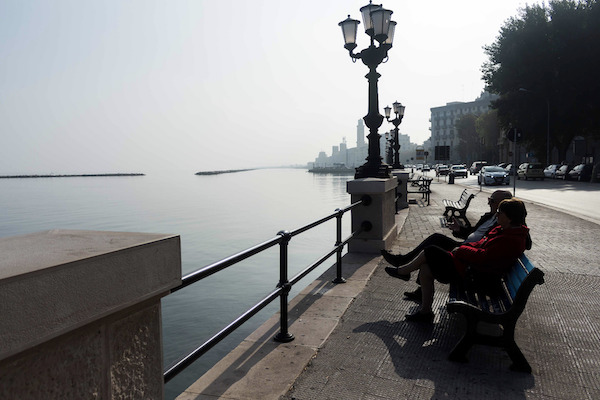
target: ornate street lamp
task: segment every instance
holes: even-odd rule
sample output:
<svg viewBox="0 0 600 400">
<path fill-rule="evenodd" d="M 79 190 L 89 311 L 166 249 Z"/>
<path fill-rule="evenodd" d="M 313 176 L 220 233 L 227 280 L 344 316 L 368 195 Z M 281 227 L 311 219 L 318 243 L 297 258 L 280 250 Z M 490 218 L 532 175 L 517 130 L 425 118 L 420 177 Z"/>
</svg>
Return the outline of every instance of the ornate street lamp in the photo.
<svg viewBox="0 0 600 400">
<path fill-rule="evenodd" d="M 405 106 L 397 102 L 393 102 L 393 109 L 395 114 L 395 118 L 390 121 L 391 108 L 388 105 L 384 108 L 386 120 L 391 123 L 395 126 L 394 133 L 394 159 L 392 167 L 395 169 L 404 169 L 404 165 L 400 164 L 399 153 L 400 148 L 399 139 L 399 129 L 398 127 L 402 120 L 404 114 Z"/>
<path fill-rule="evenodd" d="M 379 112 L 377 80 L 381 75 L 376 72 L 376 67 L 387 59 L 389 50 L 392 45 L 396 22 L 390 20 L 392 11 L 385 9 L 380 5 L 375 5 L 370 3 L 360 9 L 365 27 L 365 32 L 370 38 L 370 46 L 358 53 L 352 52 L 357 46 L 356 42 L 357 28 L 360 22 L 349 17 L 337 25 L 341 26 L 345 43 L 344 47 L 348 50 L 353 61 L 360 59 L 370 69 L 366 77 L 369 83 L 368 100 L 368 113 L 363 119 L 370 132 L 368 136 L 368 155 L 366 163 L 356 169 L 355 179 L 371 177 L 386 178 L 391 177 L 391 167 L 387 164 L 382 162 L 378 130 L 383 121 L 383 117 Z"/>
</svg>

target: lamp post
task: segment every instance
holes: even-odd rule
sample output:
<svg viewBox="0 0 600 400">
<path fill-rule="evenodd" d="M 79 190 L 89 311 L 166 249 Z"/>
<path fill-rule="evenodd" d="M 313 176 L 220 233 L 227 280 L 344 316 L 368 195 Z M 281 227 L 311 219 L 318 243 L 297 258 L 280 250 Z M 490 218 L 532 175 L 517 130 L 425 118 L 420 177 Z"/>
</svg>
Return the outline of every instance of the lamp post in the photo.
<svg viewBox="0 0 600 400">
<path fill-rule="evenodd" d="M 403 118 L 405 108 L 402 104 L 398 102 L 393 102 L 393 109 L 395 114 L 395 118 L 390 121 L 391 108 L 388 105 L 384 108 L 386 120 L 391 123 L 395 126 L 394 133 L 394 159 L 392 167 L 395 169 L 404 169 L 404 166 L 400 162 L 399 155 L 399 151 L 401 147 L 399 143 L 399 129 L 398 127 L 401 122 Z"/>
<path fill-rule="evenodd" d="M 381 178 L 390 178 L 391 167 L 387 164 L 382 162 L 382 158 L 380 154 L 380 149 L 378 129 L 383 121 L 383 117 L 379 112 L 377 80 L 381 76 L 376 70 L 377 66 L 383 62 L 388 56 L 387 54 L 392 45 L 396 22 L 390 20 L 392 11 L 385 9 L 380 5 L 370 3 L 360 9 L 365 27 L 365 32 L 370 38 L 370 46 L 358 53 L 352 52 L 357 46 L 356 42 L 357 28 L 360 22 L 349 17 L 337 25 L 341 27 L 345 43 L 344 47 L 348 50 L 353 61 L 360 59 L 369 68 L 369 72 L 366 76 L 369 84 L 368 97 L 368 113 L 363 119 L 370 132 L 368 136 L 368 155 L 366 163 L 356 169 L 355 179 L 372 177 Z"/>
<path fill-rule="evenodd" d="M 526 92 L 530 93 L 535 94 L 541 97 L 546 101 L 547 109 L 547 134 L 546 143 L 546 165 L 550 165 L 550 102 L 548 98 L 542 96 L 538 93 L 524 88 L 519 88 L 518 90 L 522 92 Z"/>
</svg>

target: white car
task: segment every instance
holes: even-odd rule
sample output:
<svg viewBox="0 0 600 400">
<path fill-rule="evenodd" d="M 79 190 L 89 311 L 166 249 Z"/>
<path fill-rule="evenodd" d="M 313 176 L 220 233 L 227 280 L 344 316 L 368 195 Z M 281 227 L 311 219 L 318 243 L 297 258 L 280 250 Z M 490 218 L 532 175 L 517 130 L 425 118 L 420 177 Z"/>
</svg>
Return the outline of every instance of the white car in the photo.
<svg viewBox="0 0 600 400">
<path fill-rule="evenodd" d="M 465 178 L 467 178 L 468 172 L 465 165 L 452 165 L 450 169 L 450 173 L 453 173 L 455 177 L 457 177 L 461 176 Z"/>
<path fill-rule="evenodd" d="M 558 164 L 552 164 L 548 166 L 543 171 L 546 178 L 550 178 L 554 179 L 555 177 L 556 172 L 560 167 L 560 165 Z"/>
</svg>

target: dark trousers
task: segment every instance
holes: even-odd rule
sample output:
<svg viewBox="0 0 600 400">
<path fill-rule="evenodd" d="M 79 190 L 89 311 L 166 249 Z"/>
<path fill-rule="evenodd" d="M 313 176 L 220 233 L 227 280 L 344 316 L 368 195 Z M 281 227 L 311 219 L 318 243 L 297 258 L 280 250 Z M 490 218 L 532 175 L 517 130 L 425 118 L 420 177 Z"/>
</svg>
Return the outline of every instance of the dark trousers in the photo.
<svg viewBox="0 0 600 400">
<path fill-rule="evenodd" d="M 411 251 L 404 255 L 406 262 L 407 263 L 413 259 L 423 250 L 427 247 L 432 246 L 436 246 L 446 251 L 450 251 L 459 246 L 463 243 L 455 240 L 445 235 L 437 233 L 434 233 L 428 237 L 416 247 Z"/>
<path fill-rule="evenodd" d="M 434 278 L 440 282 L 446 284 L 461 278 L 455 268 L 453 259 L 449 251 L 438 246 L 431 245 L 425 248 L 424 253 L 427 264 Z"/>
<path fill-rule="evenodd" d="M 432 272 L 437 279 L 441 277 L 440 275 L 446 275 L 438 273 L 440 270 L 436 267 L 441 264 L 446 264 L 446 268 L 452 268 L 451 258 L 445 262 L 439 262 L 446 257 L 441 253 L 441 250 L 450 251 L 464 243 L 455 240 L 445 235 L 438 233 L 434 233 L 428 237 L 411 251 L 404 255 L 402 264 L 406 264 L 416 257 L 419 253 L 429 247 L 432 247 L 431 250 L 426 251 L 426 258 L 429 264 L 434 264 Z M 417 284 L 420 284 L 420 280 L 417 276 Z M 446 280 L 443 277 L 442 280 Z"/>
</svg>

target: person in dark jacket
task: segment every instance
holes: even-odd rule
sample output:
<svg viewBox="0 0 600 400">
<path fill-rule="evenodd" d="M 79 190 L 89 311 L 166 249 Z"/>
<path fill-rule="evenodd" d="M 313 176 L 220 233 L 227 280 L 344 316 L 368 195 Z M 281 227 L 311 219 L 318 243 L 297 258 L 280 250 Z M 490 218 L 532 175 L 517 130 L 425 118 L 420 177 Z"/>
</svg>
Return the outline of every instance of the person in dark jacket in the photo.
<svg viewBox="0 0 600 400">
<path fill-rule="evenodd" d="M 389 275 L 406 281 L 410 280 L 410 272 L 419 271 L 419 277 L 422 289 L 421 306 L 417 312 L 406 316 L 406 321 L 427 322 L 432 322 L 434 316 L 431 308 L 434 294 L 434 280 L 444 283 L 464 279 L 467 267 L 494 277 L 500 277 L 511 268 L 515 261 L 527 248 L 529 233 L 525 220 L 527 214 L 525 206 L 521 200 L 513 198 L 504 200 L 499 204 L 496 216 L 498 224 L 485 236 L 477 242 L 465 243 L 450 251 L 437 246 L 429 246 L 423 249 L 413 260 L 406 264 L 398 267 L 386 267 L 386 271 Z"/>
<path fill-rule="evenodd" d="M 408 253 L 404 255 L 400 254 L 394 255 L 383 249 L 381 253 L 386 261 L 392 265 L 397 266 L 405 264 L 411 260 L 424 248 L 431 245 L 435 245 L 443 248 L 447 250 L 451 250 L 467 242 L 475 242 L 479 240 L 497 225 L 496 214 L 499 203 L 503 200 L 512 198 L 511 192 L 503 190 L 497 190 L 492 193 L 488 199 L 488 203 L 490 211 L 482 215 L 477 224 L 472 227 L 467 227 L 459 225 L 454 218 L 448 226 L 451 230 L 454 237 L 461 239 L 461 241 L 455 240 L 445 235 L 438 233 L 432 234 L 412 250 Z"/>
<path fill-rule="evenodd" d="M 512 194 L 508 191 L 502 190 L 497 190 L 492 193 L 488 199 L 488 204 L 491 211 L 482 215 L 477 224 L 472 227 L 468 227 L 460 226 L 455 219 L 448 225 L 452 231 L 452 235 L 463 240 L 459 241 L 439 233 L 432 234 L 412 250 L 404 255 L 400 254 L 395 255 L 383 250 L 381 252 L 385 260 L 392 265 L 397 267 L 406 264 L 416 257 L 423 249 L 429 246 L 437 246 L 445 250 L 450 251 L 465 243 L 478 241 L 493 229 L 497 225 L 496 214 L 499 204 L 503 200 L 512 198 Z M 408 300 L 421 301 L 421 288 L 419 287 L 415 291 L 403 293 Z M 531 246 L 529 243 L 529 250 Z"/>
</svg>

